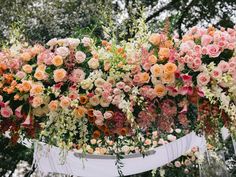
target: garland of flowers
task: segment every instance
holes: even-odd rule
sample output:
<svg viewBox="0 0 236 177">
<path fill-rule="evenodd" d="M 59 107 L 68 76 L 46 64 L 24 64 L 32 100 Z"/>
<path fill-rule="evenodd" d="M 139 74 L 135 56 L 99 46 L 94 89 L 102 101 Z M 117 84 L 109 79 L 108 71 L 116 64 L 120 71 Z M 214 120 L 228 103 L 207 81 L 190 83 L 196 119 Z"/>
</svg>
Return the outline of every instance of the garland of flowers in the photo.
<svg viewBox="0 0 236 177">
<path fill-rule="evenodd" d="M 175 140 L 193 130 L 206 134 L 209 138 L 214 137 L 223 125 L 227 127 L 235 134 L 236 108 L 235 102 L 236 96 L 236 58 L 235 54 L 236 38 L 236 29 L 216 29 L 210 26 L 209 28 L 192 27 L 181 39 L 162 33 L 156 33 L 144 35 L 143 39 L 131 42 L 122 42 L 118 44 L 113 41 L 107 41 L 103 40 L 95 43 L 93 39 L 86 37 L 79 39 L 68 38 L 64 39 L 53 39 L 48 42 L 46 47 L 38 44 L 32 47 L 22 47 L 17 52 L 7 48 L 0 53 L 0 102 L 1 110 L 0 125 L 2 134 L 9 131 L 14 143 L 21 135 L 32 138 L 67 149 L 74 149 L 80 152 L 95 154 L 112 154 L 118 156 L 133 153 L 143 153 L 147 150 Z"/>
</svg>

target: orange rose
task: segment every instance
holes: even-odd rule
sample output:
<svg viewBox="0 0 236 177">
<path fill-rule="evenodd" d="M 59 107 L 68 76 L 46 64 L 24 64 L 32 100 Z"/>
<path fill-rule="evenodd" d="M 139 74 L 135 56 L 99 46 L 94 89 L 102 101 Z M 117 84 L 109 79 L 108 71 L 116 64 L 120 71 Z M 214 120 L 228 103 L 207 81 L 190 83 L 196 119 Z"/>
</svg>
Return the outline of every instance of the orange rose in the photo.
<svg viewBox="0 0 236 177">
<path fill-rule="evenodd" d="M 59 82 L 63 81 L 66 76 L 67 73 L 66 72 L 64 69 L 56 69 L 58 70 L 54 70 L 53 74 L 54 80 L 55 82 Z"/>
<path fill-rule="evenodd" d="M 74 110 L 74 113 L 77 118 L 81 118 L 84 117 L 87 111 L 87 109 L 82 106 L 80 106 Z"/>
<path fill-rule="evenodd" d="M 164 44 L 165 47 L 168 48 L 172 48 L 173 46 L 173 42 L 170 40 L 166 40 Z"/>
<path fill-rule="evenodd" d="M 165 57 L 166 59 L 169 58 L 169 54 L 170 52 L 169 48 L 165 48 L 164 47 L 160 48 L 160 49 L 158 53 L 160 59 L 163 60 Z"/>
<path fill-rule="evenodd" d="M 60 55 L 56 55 L 52 60 L 53 65 L 57 66 L 57 67 L 62 65 L 63 63 L 63 59 Z"/>
<path fill-rule="evenodd" d="M 99 138 L 101 134 L 100 131 L 96 130 L 95 132 L 94 130 L 93 137 L 94 139 L 98 139 Z"/>
<path fill-rule="evenodd" d="M 30 53 L 29 52 L 25 52 L 21 54 L 20 58 L 24 61 L 30 61 L 32 57 Z"/>
<path fill-rule="evenodd" d="M 159 45 L 161 41 L 161 37 L 160 34 L 156 33 L 155 33 L 151 34 L 151 36 L 149 38 L 149 42 L 153 44 L 154 45 Z"/>
<path fill-rule="evenodd" d="M 153 65 L 151 68 L 151 72 L 154 77 L 160 77 L 162 75 L 163 71 L 162 66 L 161 66 L 157 64 Z"/>
<path fill-rule="evenodd" d="M 86 104 L 88 101 L 88 97 L 85 95 L 81 95 L 79 98 L 81 104 Z"/>
<path fill-rule="evenodd" d="M 51 101 L 48 105 L 50 111 L 56 111 L 58 108 L 59 103 L 58 100 L 55 100 Z"/>
<path fill-rule="evenodd" d="M 23 71 L 27 73 L 31 73 L 32 71 L 32 66 L 28 64 L 27 64 L 22 67 Z"/>
<path fill-rule="evenodd" d="M 166 89 L 164 85 L 162 84 L 157 84 L 154 89 L 154 91 L 158 97 L 163 97 L 166 93 Z"/>
<path fill-rule="evenodd" d="M 150 64 L 155 64 L 157 61 L 157 57 L 154 55 L 152 55 L 148 57 L 148 60 Z"/>
<path fill-rule="evenodd" d="M 31 87 L 31 83 L 28 81 L 22 81 L 22 87 L 23 91 L 27 92 L 30 91 Z"/>
<path fill-rule="evenodd" d="M 164 73 L 171 74 L 175 73 L 176 69 L 177 71 L 177 66 L 173 63 L 169 62 L 165 64 L 164 67 Z"/>
</svg>

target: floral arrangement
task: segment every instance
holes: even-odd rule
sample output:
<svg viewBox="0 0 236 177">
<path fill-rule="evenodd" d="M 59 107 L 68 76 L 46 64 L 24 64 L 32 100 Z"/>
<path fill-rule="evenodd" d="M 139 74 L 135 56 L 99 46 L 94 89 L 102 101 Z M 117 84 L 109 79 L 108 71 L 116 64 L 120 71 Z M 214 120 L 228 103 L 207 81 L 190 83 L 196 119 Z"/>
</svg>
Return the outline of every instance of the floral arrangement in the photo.
<svg viewBox="0 0 236 177">
<path fill-rule="evenodd" d="M 1 114 L 0 121 L 1 133 L 10 132 L 12 142 L 17 142 L 20 136 L 39 140 L 65 149 L 76 149 L 80 152 L 95 154 L 117 154 L 142 153 L 148 150 L 175 140 L 193 130 L 206 136 L 211 143 L 217 139 L 221 127 L 226 126 L 235 135 L 236 121 L 236 57 L 235 53 L 236 43 L 236 29 L 217 29 L 211 26 L 207 28 L 193 27 L 181 38 L 164 33 L 147 34 L 139 41 L 117 43 L 113 41 L 96 41 L 88 37 L 80 39 L 67 38 L 63 39 L 52 39 L 44 46 L 37 44 L 32 47 L 24 46 L 17 49 L 3 49 L 0 53 L 0 110 Z M 191 162 L 188 158 L 184 161 L 188 164 Z M 175 166 L 181 166 L 180 162 L 176 162 Z"/>
</svg>

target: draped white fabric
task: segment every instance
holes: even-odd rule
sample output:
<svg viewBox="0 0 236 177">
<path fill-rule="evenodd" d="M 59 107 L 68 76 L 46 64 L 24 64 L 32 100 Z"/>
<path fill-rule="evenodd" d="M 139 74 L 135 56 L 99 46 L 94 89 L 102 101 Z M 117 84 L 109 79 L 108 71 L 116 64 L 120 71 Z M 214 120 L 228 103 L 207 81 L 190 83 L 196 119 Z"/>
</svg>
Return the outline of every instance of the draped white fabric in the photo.
<svg viewBox="0 0 236 177">
<path fill-rule="evenodd" d="M 38 170 L 46 174 L 50 172 L 53 172 L 71 175 L 78 176 L 106 177 L 119 176 L 115 163 L 116 159 L 112 156 L 104 157 L 106 156 L 93 155 L 89 155 L 81 159 L 74 151 L 69 151 L 66 157 L 65 163 L 61 163 L 60 155 L 61 149 L 56 147 L 52 147 L 48 145 L 42 143 L 38 143 L 35 147 L 34 162 Z M 176 159 L 182 155 L 188 150 L 195 146 L 199 147 L 201 151 L 205 151 L 206 147 L 206 142 L 204 137 L 197 136 L 195 132 L 192 132 L 187 135 L 173 142 L 158 147 L 154 149 L 151 154 L 143 158 L 141 155 L 127 156 L 122 160 L 124 167 L 122 167 L 122 171 L 124 175 L 130 175 L 140 173 L 160 167 Z"/>
</svg>

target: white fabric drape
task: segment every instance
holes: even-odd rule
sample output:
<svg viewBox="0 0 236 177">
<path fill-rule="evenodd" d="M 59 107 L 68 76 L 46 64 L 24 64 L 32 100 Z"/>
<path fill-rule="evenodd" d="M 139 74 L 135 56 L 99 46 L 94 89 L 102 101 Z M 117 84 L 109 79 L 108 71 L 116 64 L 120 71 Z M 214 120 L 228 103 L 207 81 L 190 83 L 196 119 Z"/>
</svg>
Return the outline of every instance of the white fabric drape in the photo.
<svg viewBox="0 0 236 177">
<path fill-rule="evenodd" d="M 34 162 L 38 170 L 46 174 L 50 172 L 60 173 L 65 174 L 77 176 L 98 177 L 108 177 L 119 176 L 115 162 L 115 158 L 110 156 L 106 157 L 98 155 L 89 155 L 81 159 L 74 151 L 69 151 L 63 164 L 61 162 L 60 155 L 61 149 L 56 147 L 47 145 L 42 143 L 38 143 L 35 147 Z M 198 146 L 200 149 L 200 151 L 205 151 L 206 147 L 206 142 L 204 137 L 197 136 L 195 132 L 192 132 L 187 135 L 183 137 L 165 145 L 160 146 L 151 151 L 150 155 L 143 157 L 139 155 L 129 156 L 125 156 L 125 158 L 121 160 L 123 163 L 122 171 L 124 175 L 130 175 L 140 173 L 160 167 L 176 159 L 185 153 L 185 152 L 193 147 Z"/>
</svg>

